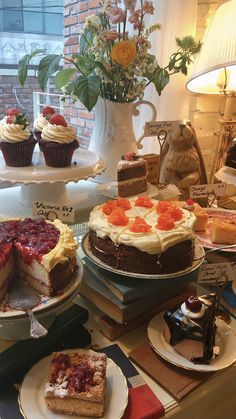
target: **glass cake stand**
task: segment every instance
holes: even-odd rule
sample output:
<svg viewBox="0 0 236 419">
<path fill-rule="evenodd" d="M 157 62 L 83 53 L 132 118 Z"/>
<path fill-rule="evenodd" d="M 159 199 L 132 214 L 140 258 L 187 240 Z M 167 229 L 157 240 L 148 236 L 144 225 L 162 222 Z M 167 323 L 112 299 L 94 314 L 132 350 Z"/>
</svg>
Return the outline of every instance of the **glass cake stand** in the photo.
<svg viewBox="0 0 236 419">
<path fill-rule="evenodd" d="M 61 203 L 68 202 L 66 184 L 73 182 L 77 183 L 80 180 L 87 180 L 103 173 L 106 168 L 105 163 L 94 153 L 90 151 L 81 149 L 75 151 L 73 155 L 71 166 L 62 168 L 55 168 L 46 166 L 43 155 L 36 147 L 34 152 L 31 166 L 21 167 L 11 167 L 6 165 L 2 155 L 0 155 L 0 183 L 8 182 L 11 185 L 21 185 L 20 201 L 25 205 L 31 206 L 34 201 L 38 200 L 46 202 L 54 202 Z"/>
</svg>

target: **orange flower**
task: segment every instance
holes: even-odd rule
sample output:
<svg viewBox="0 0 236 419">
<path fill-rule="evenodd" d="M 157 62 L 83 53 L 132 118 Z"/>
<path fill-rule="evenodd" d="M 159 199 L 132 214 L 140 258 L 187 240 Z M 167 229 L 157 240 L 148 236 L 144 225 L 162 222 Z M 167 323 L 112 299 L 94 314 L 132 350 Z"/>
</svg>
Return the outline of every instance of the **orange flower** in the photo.
<svg viewBox="0 0 236 419">
<path fill-rule="evenodd" d="M 137 53 L 136 48 L 136 44 L 134 41 L 130 40 L 124 40 L 126 41 L 121 41 L 116 43 L 112 48 L 111 53 L 111 57 L 113 61 L 124 67 L 127 67 L 133 62 L 135 58 Z"/>
</svg>

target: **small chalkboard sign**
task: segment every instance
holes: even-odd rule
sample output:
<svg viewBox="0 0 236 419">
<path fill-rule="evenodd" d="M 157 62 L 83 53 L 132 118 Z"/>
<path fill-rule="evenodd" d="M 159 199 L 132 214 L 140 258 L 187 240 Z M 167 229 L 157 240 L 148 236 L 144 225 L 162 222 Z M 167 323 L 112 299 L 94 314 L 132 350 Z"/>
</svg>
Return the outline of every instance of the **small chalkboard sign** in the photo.
<svg viewBox="0 0 236 419">
<path fill-rule="evenodd" d="M 33 204 L 33 215 L 36 216 L 44 218 L 48 220 L 52 221 L 55 219 L 60 219 L 61 221 L 68 222 L 74 222 L 75 214 L 75 208 L 67 203 L 66 204 L 56 203 L 51 203 L 40 201 L 35 201 Z"/>
</svg>

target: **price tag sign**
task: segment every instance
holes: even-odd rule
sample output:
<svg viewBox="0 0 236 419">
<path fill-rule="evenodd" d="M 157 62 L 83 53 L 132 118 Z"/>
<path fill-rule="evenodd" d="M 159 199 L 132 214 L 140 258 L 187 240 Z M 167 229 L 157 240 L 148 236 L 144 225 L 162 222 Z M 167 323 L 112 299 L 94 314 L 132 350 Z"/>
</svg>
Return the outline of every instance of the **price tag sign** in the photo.
<svg viewBox="0 0 236 419">
<path fill-rule="evenodd" d="M 67 204 L 51 203 L 39 201 L 35 201 L 33 204 L 33 215 L 35 216 L 42 217 L 48 220 L 52 221 L 57 218 L 58 219 L 65 222 L 74 222 L 75 214 L 75 209 L 74 207 Z"/>
<path fill-rule="evenodd" d="M 150 121 L 145 123 L 144 135 L 147 137 L 155 136 L 159 137 L 163 136 L 165 138 L 171 133 L 179 126 L 180 122 L 181 121 L 177 120 L 175 121 Z"/>
<path fill-rule="evenodd" d="M 201 284 L 211 284 L 213 285 L 226 283 L 224 282 L 228 281 L 232 281 L 235 276 L 236 272 L 236 263 L 234 262 L 226 262 L 224 263 L 215 263 L 209 264 L 207 263 L 202 265 L 199 272 L 198 279 L 198 283 Z"/>
<path fill-rule="evenodd" d="M 226 195 L 226 184 L 227 183 L 223 182 L 221 183 L 211 184 L 195 185 L 190 188 L 190 197 L 194 199 L 198 198 L 202 198 L 204 197 L 208 198 L 211 196 L 217 197 Z"/>
</svg>

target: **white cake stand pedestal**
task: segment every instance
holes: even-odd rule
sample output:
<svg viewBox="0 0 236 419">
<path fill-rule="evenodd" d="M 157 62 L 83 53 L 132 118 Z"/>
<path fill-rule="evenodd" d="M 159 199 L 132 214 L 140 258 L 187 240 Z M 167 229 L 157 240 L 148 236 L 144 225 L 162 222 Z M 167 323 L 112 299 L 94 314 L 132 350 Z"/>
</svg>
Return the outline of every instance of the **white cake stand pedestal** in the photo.
<svg viewBox="0 0 236 419">
<path fill-rule="evenodd" d="M 25 167 L 14 167 L 6 166 L 5 162 L 2 156 L 0 156 L 0 183 L 8 182 L 11 185 L 21 185 L 20 198 L 21 203 L 26 206 L 32 206 L 32 203 L 38 200 L 46 202 L 59 203 L 64 203 L 68 201 L 67 187 L 65 186 L 70 182 L 74 182 L 76 183 L 81 180 L 86 180 L 101 174 L 106 168 L 104 162 L 93 152 L 81 149 L 74 152 L 71 166 L 63 168 L 53 168 L 46 165 L 42 153 L 36 150 L 33 156 L 32 165 Z"/>
</svg>

